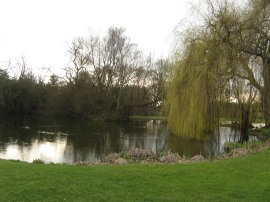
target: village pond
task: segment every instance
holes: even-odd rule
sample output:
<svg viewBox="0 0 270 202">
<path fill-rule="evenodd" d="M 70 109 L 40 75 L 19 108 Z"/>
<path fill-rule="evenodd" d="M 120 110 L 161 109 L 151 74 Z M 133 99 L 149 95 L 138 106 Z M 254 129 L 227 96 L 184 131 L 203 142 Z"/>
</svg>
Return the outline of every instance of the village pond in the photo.
<svg viewBox="0 0 270 202">
<path fill-rule="evenodd" d="M 78 161 L 83 161 L 88 163 L 92 163 L 100 160 L 102 156 L 111 153 L 116 153 L 126 152 L 132 147 L 150 150 L 155 153 L 171 151 L 182 156 L 191 157 L 195 155 L 200 154 L 206 157 L 214 157 L 223 153 L 223 146 L 226 141 L 239 141 L 239 132 L 229 127 L 220 127 L 219 132 L 217 130 L 210 141 L 200 141 L 188 140 L 175 136 L 171 135 L 163 121 L 157 120 L 148 120 L 132 121 L 123 123 L 85 122 L 77 122 L 48 120 L 20 117 L 18 118 L 11 118 L 1 119 L 0 124 L 0 159 L 11 159 L 31 162 L 38 159 L 48 163 L 61 163 L 72 164 Z"/>
</svg>

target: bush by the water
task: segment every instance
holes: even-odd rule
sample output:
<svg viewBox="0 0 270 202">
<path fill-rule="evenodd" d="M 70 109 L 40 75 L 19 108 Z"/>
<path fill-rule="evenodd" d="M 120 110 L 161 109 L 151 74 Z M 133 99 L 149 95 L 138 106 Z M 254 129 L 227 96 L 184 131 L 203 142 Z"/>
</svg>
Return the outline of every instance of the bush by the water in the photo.
<svg viewBox="0 0 270 202">
<path fill-rule="evenodd" d="M 128 152 L 122 153 L 114 153 L 103 156 L 101 163 L 104 164 L 114 164 L 121 165 L 131 163 L 161 163 L 165 164 L 176 163 L 184 163 L 199 162 L 207 160 L 205 157 L 200 154 L 194 156 L 190 158 L 181 157 L 178 153 L 173 153 L 170 151 L 163 153 L 157 154 L 149 150 L 137 148 L 131 148 Z M 238 143 L 234 142 L 225 142 L 224 149 L 225 153 L 217 158 L 225 158 L 243 156 L 265 150 L 265 149 L 269 148 L 269 142 L 265 142 L 251 141 L 252 142 L 247 142 L 243 144 Z"/>
<path fill-rule="evenodd" d="M 246 142 L 242 144 L 237 142 L 225 142 L 223 148 L 224 146 L 225 155 L 235 157 L 239 156 L 243 156 L 260 151 L 264 150 L 269 147 L 269 142 L 263 142 L 253 141 L 249 141 L 251 142 Z"/>
</svg>

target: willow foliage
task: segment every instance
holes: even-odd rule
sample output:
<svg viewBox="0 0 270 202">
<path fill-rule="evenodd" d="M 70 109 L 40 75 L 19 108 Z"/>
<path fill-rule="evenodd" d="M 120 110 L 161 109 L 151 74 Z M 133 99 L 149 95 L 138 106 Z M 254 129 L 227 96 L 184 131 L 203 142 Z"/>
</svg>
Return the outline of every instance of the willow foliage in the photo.
<svg viewBox="0 0 270 202">
<path fill-rule="evenodd" d="M 167 101 L 168 107 L 168 119 L 170 128 L 173 133 L 186 137 L 198 139 L 206 138 L 211 135 L 213 130 L 219 126 L 219 115 L 223 109 L 221 104 L 226 98 L 224 95 L 225 90 L 229 80 L 229 75 L 228 66 L 234 65 L 234 59 L 228 61 L 227 58 L 232 56 L 233 52 L 222 44 L 217 42 L 214 37 L 210 37 L 206 35 L 199 40 L 190 40 L 186 41 L 184 54 L 182 56 L 181 60 L 177 60 L 175 67 L 175 71 L 168 90 L 168 97 Z"/>
<path fill-rule="evenodd" d="M 174 72 L 168 90 L 167 105 L 168 103 L 168 121 L 172 132 L 179 135 L 190 138 L 201 139 L 211 135 L 213 130 L 218 127 L 220 115 L 225 116 L 227 112 L 231 117 L 236 118 L 241 123 L 241 113 L 245 110 L 250 110 L 251 104 L 256 99 L 256 91 L 260 94 L 262 105 L 262 109 L 266 124 L 270 124 L 270 47 L 269 33 L 270 22 L 269 1 L 259 0 L 250 0 L 246 7 L 242 9 L 234 1 L 226 0 L 222 1 L 206 0 L 209 14 L 204 15 L 203 23 L 199 26 L 193 29 L 187 30 L 183 37 L 183 47 L 181 51 L 176 53 L 176 59 Z"/>
</svg>

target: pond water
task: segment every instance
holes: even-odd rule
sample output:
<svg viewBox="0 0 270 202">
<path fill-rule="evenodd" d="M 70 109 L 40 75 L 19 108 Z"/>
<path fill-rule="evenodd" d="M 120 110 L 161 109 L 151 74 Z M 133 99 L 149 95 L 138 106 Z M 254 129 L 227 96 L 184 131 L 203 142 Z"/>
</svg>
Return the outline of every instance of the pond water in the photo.
<svg viewBox="0 0 270 202">
<path fill-rule="evenodd" d="M 175 136 L 171 135 L 167 129 L 165 124 L 158 120 L 142 121 L 131 121 L 127 123 L 109 123 L 91 122 L 87 123 L 79 122 L 45 120 L 24 118 L 19 118 L 8 118 L 4 120 L 0 120 L 0 159 L 12 159 L 30 162 L 34 160 L 39 159 L 47 163 L 63 163 L 72 164 L 77 161 L 82 161 L 90 163 L 100 160 L 102 155 L 114 152 L 126 152 L 132 147 L 151 150 L 156 153 L 170 151 L 174 153 L 178 153 L 182 156 L 192 157 L 197 154 L 201 154 L 207 157 L 213 157 L 223 153 L 223 144 L 227 141 L 239 141 L 239 132 L 227 127 L 220 127 L 219 133 L 216 131 L 212 139 L 204 142 L 200 141 L 188 140 Z"/>
</svg>

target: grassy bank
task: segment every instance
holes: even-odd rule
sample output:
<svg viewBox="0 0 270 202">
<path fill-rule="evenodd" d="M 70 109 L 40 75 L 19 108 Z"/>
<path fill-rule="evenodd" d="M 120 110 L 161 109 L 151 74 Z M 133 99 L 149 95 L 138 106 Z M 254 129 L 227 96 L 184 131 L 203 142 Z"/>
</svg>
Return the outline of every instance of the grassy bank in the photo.
<svg viewBox="0 0 270 202">
<path fill-rule="evenodd" d="M 264 127 L 262 128 L 261 128 L 253 130 L 250 131 L 250 134 L 254 134 L 255 135 L 260 139 L 265 140 L 269 140 L 270 138 L 270 128 L 268 127 Z"/>
<path fill-rule="evenodd" d="M 263 152 L 248 156 L 200 163 L 160 165 L 156 164 L 134 164 L 122 166 L 78 166 L 30 164 L 19 162 L 0 160 L 0 201 L 269 201 L 270 199 L 270 149 Z"/>
<path fill-rule="evenodd" d="M 260 130 L 263 134 L 264 135 L 268 136 L 269 138 L 270 136 L 270 128 L 269 127 L 267 128 L 260 128 Z"/>
</svg>

